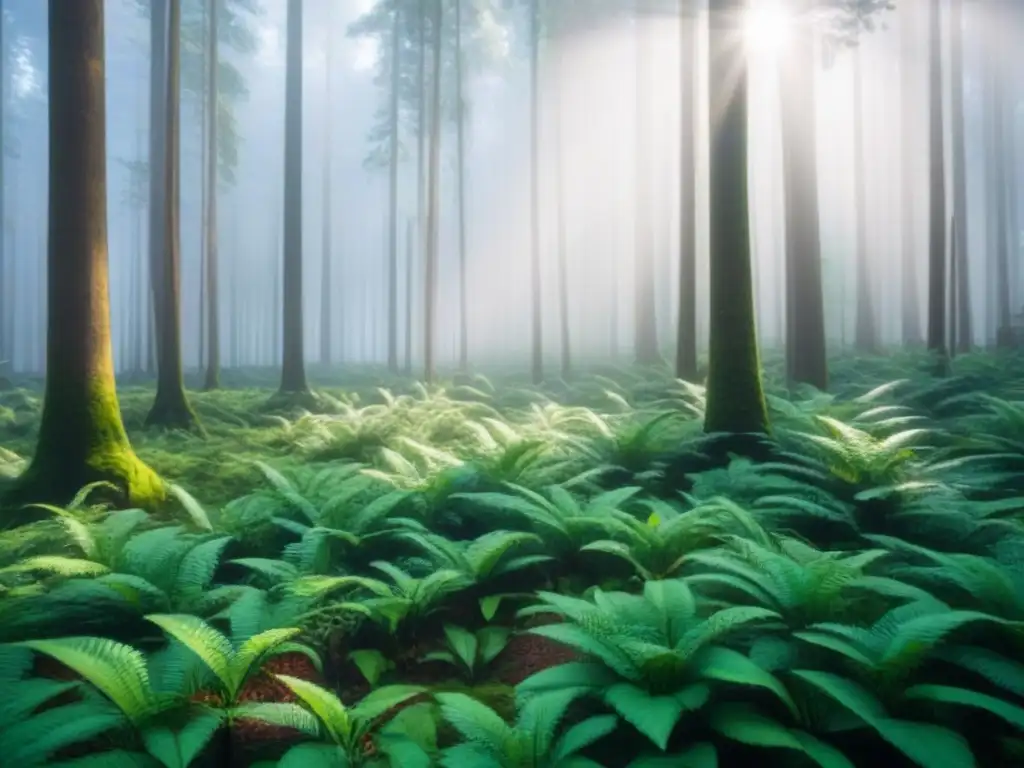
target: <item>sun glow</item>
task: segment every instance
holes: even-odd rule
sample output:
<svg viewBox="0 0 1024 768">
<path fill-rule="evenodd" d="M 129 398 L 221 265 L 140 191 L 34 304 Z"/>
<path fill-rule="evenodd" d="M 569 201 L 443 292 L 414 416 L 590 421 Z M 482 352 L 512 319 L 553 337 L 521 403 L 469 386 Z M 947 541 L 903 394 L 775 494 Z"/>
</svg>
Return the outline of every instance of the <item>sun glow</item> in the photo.
<svg viewBox="0 0 1024 768">
<path fill-rule="evenodd" d="M 789 14 L 783 5 L 775 0 L 763 0 L 751 7 L 747 15 L 746 26 L 746 35 L 748 44 L 752 50 L 776 54 L 788 45 L 792 32 L 792 21 Z"/>
</svg>

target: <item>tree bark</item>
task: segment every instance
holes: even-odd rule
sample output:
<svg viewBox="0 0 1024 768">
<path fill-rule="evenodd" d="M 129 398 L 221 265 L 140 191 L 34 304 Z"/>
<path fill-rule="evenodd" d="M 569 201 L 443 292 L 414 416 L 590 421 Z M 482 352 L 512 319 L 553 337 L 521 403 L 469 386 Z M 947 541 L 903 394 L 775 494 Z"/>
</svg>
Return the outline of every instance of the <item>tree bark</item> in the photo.
<svg viewBox="0 0 1024 768">
<path fill-rule="evenodd" d="M 168 0 L 166 81 L 163 88 L 165 132 L 161 156 L 163 161 L 162 228 L 163 249 L 158 266 L 161 299 L 156 319 L 157 347 L 157 387 L 153 405 L 146 418 L 145 426 L 201 431 L 199 422 L 187 399 L 184 388 L 181 351 L 180 294 L 180 40 L 181 0 Z"/>
<path fill-rule="evenodd" d="M 921 324 L 921 314 L 917 267 L 917 252 L 914 234 L 915 226 L 915 202 L 917 190 L 914 183 L 916 168 L 914 160 L 920 137 L 915 129 L 918 103 L 911 97 L 919 91 L 908 62 L 916 58 L 918 51 L 916 35 L 920 25 L 920 15 L 914 13 L 919 7 L 916 2 L 900 5 L 902 36 L 901 84 L 901 300 L 903 344 L 909 346 L 919 346 L 924 340 Z"/>
<path fill-rule="evenodd" d="M 709 433 L 763 433 L 769 430 L 767 409 L 762 386 L 753 297 L 748 189 L 747 67 L 742 19 L 747 7 L 746 0 L 713 0 L 709 10 L 709 81 L 717 85 L 711 91 L 710 116 L 710 308 L 711 322 L 704 430 Z"/>
<path fill-rule="evenodd" d="M 401 16 L 399 7 L 397 3 L 393 12 L 392 29 L 392 62 L 390 104 L 389 212 L 388 244 L 389 258 L 388 291 L 388 311 L 389 315 L 388 340 L 388 368 L 390 372 L 397 373 L 399 368 L 398 355 L 398 210 L 400 131 L 399 119 L 401 58 Z"/>
<path fill-rule="evenodd" d="M 440 206 L 440 155 L 441 133 L 441 65 L 443 0 L 433 0 L 432 27 L 432 80 L 430 140 L 427 225 L 427 242 L 424 299 L 425 316 L 424 329 L 424 380 L 428 383 L 433 382 L 436 373 L 434 351 L 437 283 L 438 277 Z"/>
<path fill-rule="evenodd" d="M 303 120 L 302 110 L 303 60 L 303 0 L 288 0 L 286 79 L 284 218 L 284 243 L 282 353 L 282 374 L 279 394 L 284 396 L 305 395 L 310 392 L 306 378 L 304 355 L 302 200 Z"/>
<path fill-rule="evenodd" d="M 696 169 L 694 123 L 695 103 L 697 21 L 695 4 L 687 7 L 688 13 L 681 14 L 681 60 L 680 83 L 681 88 L 680 175 L 680 240 L 679 295 L 677 325 L 675 371 L 677 378 L 692 382 L 697 379 L 696 286 Z"/>
<path fill-rule="evenodd" d="M 126 506 L 156 508 L 166 497 L 166 489 L 157 475 L 134 455 L 122 422 L 116 390 L 111 347 L 108 282 L 104 41 L 103 0 L 49 0 L 48 88 L 49 92 L 49 203 L 47 258 L 47 379 L 36 451 L 30 466 L 9 491 L 4 503 L 46 502 L 63 504 L 88 483 L 107 480 L 120 490 L 112 500 Z M 19 522 L 16 516 L 5 519 L 6 524 Z"/>
<path fill-rule="evenodd" d="M 529 10 L 530 60 L 530 229 L 531 287 L 531 344 L 532 360 L 531 371 L 533 383 L 540 384 L 543 379 L 543 321 L 540 244 L 539 207 L 540 190 L 539 179 L 540 125 L 539 61 L 540 51 L 540 13 L 539 0 L 530 0 Z"/>
<path fill-rule="evenodd" d="M 857 239 L 856 262 L 856 306 L 855 347 L 858 352 L 873 354 L 879 351 L 879 340 L 874 306 L 871 267 L 869 261 L 870 250 L 867 241 L 867 210 L 865 144 L 863 133 L 864 120 L 863 111 L 863 66 L 861 48 L 857 47 L 853 52 L 854 62 L 854 155 L 853 172 L 855 180 L 855 198 Z"/>
<path fill-rule="evenodd" d="M 822 276 L 817 157 L 817 141 L 816 66 L 813 29 L 808 22 L 814 7 L 806 1 L 798 5 L 799 17 L 791 46 L 783 60 L 780 87 L 785 199 L 786 347 L 788 377 L 791 382 L 809 384 L 821 390 L 827 389 L 828 380 Z"/>
<path fill-rule="evenodd" d="M 218 174 L 218 74 L 219 62 L 218 49 L 217 0 L 208 0 L 209 28 L 207 103 L 208 140 L 206 205 L 207 209 L 205 238 L 206 248 L 206 272 L 207 356 L 204 389 L 208 391 L 219 388 L 220 360 L 219 285 L 219 271 L 217 206 Z"/>
<path fill-rule="evenodd" d="M 929 168 L 930 201 L 929 206 L 929 278 L 927 346 L 937 357 L 937 373 L 945 373 L 948 369 L 948 352 L 946 344 L 946 231 L 945 192 L 946 188 L 944 152 L 941 37 L 940 9 L 942 0 L 933 0 L 929 4 Z"/>
<path fill-rule="evenodd" d="M 970 278 L 968 254 L 968 227 L 964 90 L 963 49 L 963 0 L 951 0 L 950 9 L 951 61 L 951 115 L 953 147 L 953 186 L 955 233 L 953 238 L 955 267 L 952 271 L 956 278 L 956 305 L 950 305 L 956 320 L 950 342 L 961 353 L 969 352 L 973 342 L 973 334 L 970 295 Z"/>
<path fill-rule="evenodd" d="M 329 366 L 332 362 L 333 347 L 332 340 L 333 333 L 332 320 L 333 280 L 332 261 L 332 183 L 331 174 L 333 153 L 330 108 L 332 92 L 331 85 L 333 45 L 331 39 L 333 24 L 329 22 L 325 56 L 324 146 L 324 160 L 322 196 L 322 250 L 320 308 L 320 363 Z"/>
</svg>

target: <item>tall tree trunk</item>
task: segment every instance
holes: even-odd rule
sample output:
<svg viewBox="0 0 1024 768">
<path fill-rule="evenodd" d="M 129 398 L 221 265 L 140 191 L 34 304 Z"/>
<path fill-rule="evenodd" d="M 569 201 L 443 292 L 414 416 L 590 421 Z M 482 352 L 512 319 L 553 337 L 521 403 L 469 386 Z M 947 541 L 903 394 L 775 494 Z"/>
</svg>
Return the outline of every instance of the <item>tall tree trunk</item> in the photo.
<svg viewBox="0 0 1024 768">
<path fill-rule="evenodd" d="M 416 232 L 417 256 L 420 263 L 425 264 L 429 245 L 426 235 L 427 209 L 427 152 L 428 118 L 427 66 L 428 64 L 426 31 L 429 19 L 428 2 L 420 2 L 418 42 L 419 65 L 417 98 L 418 102 L 417 169 L 417 228 Z M 412 330 L 414 328 L 413 311 L 414 304 L 411 300 L 409 304 L 408 325 L 410 332 L 407 343 L 407 364 L 411 373 L 412 352 L 411 348 Z M 413 275 L 410 267 L 409 276 Z"/>
<path fill-rule="evenodd" d="M 210 391 L 219 387 L 220 359 L 219 274 L 217 203 L 219 154 L 218 135 L 218 72 L 219 64 L 218 47 L 217 0 L 208 0 L 209 30 L 208 51 L 207 116 L 208 150 L 206 176 L 206 228 L 205 232 L 206 272 L 207 357 L 204 389 Z"/>
<path fill-rule="evenodd" d="M 919 53 L 918 34 L 921 20 L 918 3 L 908 3 L 900 5 L 902 42 L 901 77 L 901 154 L 901 307 L 903 344 L 916 347 L 924 342 L 922 329 L 917 267 L 918 256 L 915 236 L 915 200 L 917 196 L 915 150 L 920 144 L 920 136 L 917 127 L 918 102 L 912 97 L 919 89 L 909 62 L 915 59 Z"/>
<path fill-rule="evenodd" d="M 163 315 L 164 287 L 161 281 L 164 243 L 164 155 L 166 140 L 167 35 L 168 31 L 167 4 L 156 4 L 152 9 L 150 20 L 150 29 L 149 180 L 149 223 L 148 232 L 149 274 L 152 300 L 147 319 L 148 340 L 147 371 L 152 372 L 156 371 L 162 341 L 157 329 L 156 318 Z"/>
<path fill-rule="evenodd" d="M 941 35 L 940 0 L 931 0 L 928 10 L 929 14 L 929 189 L 929 278 L 927 348 L 937 355 L 937 373 L 943 374 L 948 371 L 948 353 L 946 343 L 946 283 L 946 226 L 945 197 L 946 189 L 944 152 Z"/>
<path fill-rule="evenodd" d="M 540 384 L 543 379 L 543 349 L 542 300 L 539 206 L 540 191 L 539 176 L 540 124 L 539 60 L 540 52 L 540 0 L 530 0 L 529 10 L 530 62 L 530 193 L 531 324 L 532 378 L 534 384 Z"/>
<path fill-rule="evenodd" d="M 389 315 L 388 338 L 388 370 L 393 373 L 398 373 L 398 204 L 400 133 L 399 114 L 401 75 L 401 17 L 400 8 L 397 3 L 393 11 L 391 49 L 392 61 L 390 103 L 389 211 L 388 240 L 388 311 Z"/>
<path fill-rule="evenodd" d="M 329 106 L 332 102 L 332 44 L 333 23 L 329 22 L 326 46 L 325 71 L 324 134 L 324 159 L 322 201 L 322 263 L 320 303 L 320 352 L 319 356 L 321 364 L 330 366 L 332 362 L 332 311 L 333 289 L 332 258 L 332 181 L 331 177 L 333 150 L 332 146 L 331 113 Z M 329 10 L 329 18 L 333 18 Z"/>
<path fill-rule="evenodd" d="M 654 283 L 654 247 L 651 225 L 652 202 L 650 193 L 651 177 L 649 122 L 648 115 L 651 104 L 650 84 L 654 81 L 649 50 L 652 44 L 649 33 L 650 21 L 646 17 L 644 0 L 639 0 L 636 8 L 635 71 L 636 82 L 634 111 L 635 131 L 634 247 L 634 353 L 636 362 L 641 365 L 653 365 L 660 360 L 657 335 L 656 294 Z"/>
<path fill-rule="evenodd" d="M 164 187 L 162 199 L 163 213 L 161 232 L 163 239 L 163 250 L 158 273 L 161 284 L 161 300 L 156 321 L 158 339 L 157 384 L 154 402 L 146 418 L 146 426 L 201 431 L 198 420 L 186 397 L 183 380 L 180 305 L 181 294 L 180 273 L 180 58 L 181 0 L 169 0 L 168 5 L 166 82 L 163 93 L 166 105 L 164 115 L 166 130 L 162 154 Z"/>
<path fill-rule="evenodd" d="M 284 396 L 309 394 L 304 362 L 302 201 L 303 121 L 302 111 L 303 59 L 303 0 L 288 0 L 286 78 L 284 213 L 284 243 L 282 351 L 282 374 L 279 394 Z"/>
<path fill-rule="evenodd" d="M 564 47 L 565 40 L 561 39 L 556 42 L 555 56 L 556 78 L 556 101 L 552 106 L 555 125 L 555 149 L 554 168 L 556 187 L 555 193 L 557 230 L 557 246 L 561 348 L 561 373 L 564 380 L 571 375 L 572 363 L 570 324 L 570 297 L 568 267 L 568 251 L 565 212 L 565 202 L 564 181 L 565 167 L 564 154 L 565 150 L 564 133 L 565 111 L 563 101 L 565 93 L 566 73 Z"/>
<path fill-rule="evenodd" d="M 115 500 L 122 505 L 155 508 L 167 494 L 161 480 L 134 455 L 122 422 L 116 389 L 111 348 L 107 243 L 104 14 L 102 0 L 49 0 L 48 90 L 49 168 L 46 387 L 35 455 L 29 467 L 4 498 L 11 505 L 28 502 L 66 503 L 86 484 L 101 480 L 111 482 L 122 491 Z M 21 522 L 11 517 L 4 524 Z"/>
<path fill-rule="evenodd" d="M 870 251 L 867 240 L 867 213 L 866 174 L 863 104 L 863 71 L 862 52 L 859 46 L 853 51 L 854 103 L 854 167 L 857 241 L 856 262 L 856 308 L 855 347 L 859 352 L 876 353 L 879 347 L 878 333 L 873 299 L 872 272 L 869 262 Z"/>
<path fill-rule="evenodd" d="M 440 198 L 441 93 L 441 67 L 443 0 L 433 0 L 432 29 L 432 61 L 431 72 L 432 80 L 429 169 L 429 179 L 427 225 L 427 241 L 424 301 L 424 380 L 428 383 L 433 382 L 435 375 L 435 360 L 434 351 L 439 250 Z"/>
<path fill-rule="evenodd" d="M 415 223 L 411 217 L 407 220 L 406 233 L 405 278 L 405 317 L 404 370 L 407 376 L 412 374 L 412 341 L 414 324 L 413 323 L 413 302 L 414 280 L 413 271 L 415 239 Z"/>
<path fill-rule="evenodd" d="M 465 213 L 465 140 L 463 35 L 462 0 L 455 0 L 456 26 L 456 81 L 457 137 L 458 213 L 460 318 L 459 357 L 460 369 L 465 372 L 468 368 L 468 347 L 469 325 L 468 321 L 467 258 L 467 225 Z"/>
<path fill-rule="evenodd" d="M 993 194 L 990 204 L 995 230 L 994 252 L 996 285 L 995 297 L 996 313 L 996 335 L 998 347 L 1011 347 L 1014 342 L 1011 326 L 1011 298 L 1009 260 L 1010 245 L 1009 241 L 1007 175 L 1005 169 L 1008 144 L 1006 102 L 1008 98 L 1005 75 L 1003 69 L 1006 65 L 1002 56 L 1005 52 L 1003 26 L 1009 23 L 1005 5 L 997 0 L 988 0 L 984 11 L 988 20 L 987 41 L 996 48 L 986 64 L 987 81 L 985 85 L 990 108 L 992 156 L 996 159 L 991 168 L 992 174 L 987 187 Z"/>
<path fill-rule="evenodd" d="M 712 0 L 709 11 L 709 81 L 717 85 L 711 91 L 710 116 L 710 306 L 711 324 L 704 432 L 753 433 L 768 431 L 768 414 L 762 386 L 753 297 L 748 189 L 747 63 L 742 20 L 747 7 L 747 0 Z"/>
<path fill-rule="evenodd" d="M 681 16 L 680 41 L 680 101 L 681 105 L 680 128 L 680 210 L 679 297 L 677 321 L 675 373 L 678 378 L 691 382 L 697 380 L 696 285 L 696 168 L 694 127 L 697 56 L 697 12 L 695 3 L 687 3 Z"/>
<path fill-rule="evenodd" d="M 785 343 L 788 377 L 791 382 L 809 384 L 821 390 L 827 389 L 828 380 L 822 276 L 817 157 L 817 125 L 816 62 L 813 29 L 809 22 L 814 6 L 803 0 L 796 5 L 799 21 L 790 47 L 782 61 L 782 79 L 780 85 L 785 207 Z"/>
<path fill-rule="evenodd" d="M 956 292 L 957 304 L 951 306 L 951 311 L 956 317 L 955 332 L 950 338 L 951 347 L 954 343 L 958 352 L 970 352 L 973 334 L 970 295 L 970 279 L 968 255 L 968 228 L 964 91 L 963 48 L 963 0 L 951 0 L 950 9 L 951 61 L 951 115 L 953 148 L 953 187 L 955 231 L 953 242 L 956 264 L 953 272 L 957 278 Z"/>
<path fill-rule="evenodd" d="M 13 291 L 9 292 L 8 287 L 14 283 L 14 276 L 7 277 L 7 266 L 5 240 L 7 227 L 6 216 L 4 170 L 6 151 L 6 135 L 5 124 L 7 97 L 8 67 L 6 53 L 6 38 L 4 34 L 4 13 L 2 0 L 0 0 L 0 376 L 11 371 L 12 367 L 10 344 L 8 340 L 9 333 L 13 330 L 7 327 L 8 302 L 13 295 Z"/>
</svg>

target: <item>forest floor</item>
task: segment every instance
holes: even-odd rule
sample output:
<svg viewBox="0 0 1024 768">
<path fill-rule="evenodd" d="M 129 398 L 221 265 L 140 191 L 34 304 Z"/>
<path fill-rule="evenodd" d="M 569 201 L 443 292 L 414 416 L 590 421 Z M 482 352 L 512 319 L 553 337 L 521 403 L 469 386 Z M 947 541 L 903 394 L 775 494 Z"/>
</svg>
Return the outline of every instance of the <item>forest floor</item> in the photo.
<svg viewBox="0 0 1024 768">
<path fill-rule="evenodd" d="M 222 391 L 189 393 L 208 435 L 154 434 L 141 429 L 154 392 L 147 385 L 120 388 L 125 424 L 139 455 L 183 493 L 171 519 L 92 508 L 87 500 L 35 525 L 0 534 L 0 642 L 24 641 L 52 662 L 24 670 L 0 652 L 0 685 L 83 679 L 126 708 L 104 685 L 95 647 L 69 649 L 68 630 L 138 647 L 156 670 L 178 669 L 166 656 L 211 640 L 200 619 L 238 641 L 291 626 L 299 634 L 269 638 L 280 654 L 252 656 L 241 684 L 201 653 L 214 678 L 175 678 L 175 691 L 216 711 L 262 703 L 228 729 L 229 741 L 201 739 L 193 766 L 224 763 L 267 766 L 306 729 L 347 754 L 352 765 L 424 765 L 489 754 L 479 765 L 503 766 L 500 726 L 474 699 L 530 735 L 553 730 L 558 719 L 571 725 L 561 747 L 610 768 L 655 766 L 666 751 L 678 765 L 863 765 L 875 760 L 934 768 L 1024 764 L 1024 666 L 1017 662 L 1024 635 L 1024 356 L 981 353 L 956 359 L 953 377 L 934 379 L 927 359 L 914 355 L 832 360 L 831 393 L 785 391 L 781 362 L 768 356 L 765 378 L 774 433 L 754 460 L 730 454 L 701 430 L 705 392 L 658 369 L 596 369 L 538 388 L 517 377 L 478 375 L 431 389 L 375 370 L 309 372 L 330 414 L 266 411 L 275 381 L 269 371 L 227 372 Z M 34 447 L 42 389 L 23 382 L 0 395 L 0 477 L 17 475 Z M 24 768 L 85 753 L 159 750 L 158 739 L 102 739 L 120 727 L 109 724 L 15 753 Z M 365 727 L 346 734 L 302 720 L 329 716 L 311 680 L 365 716 Z M 46 726 L 47 710 L 0 711 L 0 747 Z M 55 688 L 48 707 L 85 706 L 88 700 L 63 701 Z M 530 741 L 534 750 L 558 752 L 549 738 Z M 281 767 L 314 759 L 293 749 Z M 528 706 L 548 695 L 548 709 Z"/>
</svg>

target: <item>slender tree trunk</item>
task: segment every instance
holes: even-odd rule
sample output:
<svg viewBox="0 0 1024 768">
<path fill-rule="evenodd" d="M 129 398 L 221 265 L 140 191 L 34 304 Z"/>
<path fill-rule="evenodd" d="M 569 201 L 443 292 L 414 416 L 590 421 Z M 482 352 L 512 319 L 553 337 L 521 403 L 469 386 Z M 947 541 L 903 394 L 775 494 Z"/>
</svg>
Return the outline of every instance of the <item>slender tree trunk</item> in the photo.
<svg viewBox="0 0 1024 768">
<path fill-rule="evenodd" d="M 710 124 L 710 286 L 711 324 L 704 432 L 749 433 L 765 432 L 769 429 L 766 403 L 762 387 L 752 284 L 748 184 L 747 66 L 742 19 L 747 7 L 746 0 L 712 0 L 709 16 L 709 81 L 719 85 L 711 89 Z"/>
<path fill-rule="evenodd" d="M 917 196 L 915 152 L 920 143 L 917 119 L 918 103 L 912 96 L 920 91 L 909 62 L 915 59 L 920 49 L 916 42 L 921 19 L 917 2 L 900 5 L 902 36 L 901 87 L 901 291 L 902 329 L 903 344 L 910 346 L 920 346 L 924 340 L 921 325 L 921 316 L 917 269 L 918 256 L 915 235 L 915 200 Z"/>
<path fill-rule="evenodd" d="M 942 0 L 932 0 L 929 4 L 929 161 L 930 202 L 929 207 L 929 293 L 927 347 L 938 355 L 938 373 L 948 372 L 948 354 L 945 335 L 946 269 L 945 265 L 946 249 L 945 172 L 943 121 L 941 34 L 940 10 Z"/>
<path fill-rule="evenodd" d="M 863 111 L 863 65 L 860 47 L 854 50 L 854 165 L 857 239 L 856 272 L 856 308 L 855 347 L 859 352 L 876 353 L 879 347 L 878 333 L 874 307 L 871 268 L 869 262 L 869 249 L 867 239 L 867 210 L 865 144 L 863 133 L 864 120 Z"/>
<path fill-rule="evenodd" d="M 164 161 L 166 123 L 167 43 L 168 25 L 166 4 L 156 4 L 152 9 L 150 23 L 150 93 L 149 128 L 150 147 L 149 158 L 149 225 L 148 229 L 149 271 L 151 291 L 151 310 L 147 316 L 148 346 L 147 369 L 150 373 L 156 371 L 162 341 L 157 329 L 156 318 L 163 316 L 164 286 L 161 281 L 164 240 L 164 198 L 165 194 Z"/>
<path fill-rule="evenodd" d="M 304 395 L 309 393 L 305 370 L 303 308 L 302 166 L 303 150 L 302 141 L 303 119 L 302 113 L 303 59 L 303 0 L 288 0 L 286 82 L 284 218 L 283 324 L 282 329 L 282 374 L 279 395 Z"/>
<path fill-rule="evenodd" d="M 405 330 L 404 369 L 407 376 L 412 374 L 413 304 L 414 278 L 413 274 L 415 235 L 415 224 L 411 217 L 407 220 L 406 233 L 405 282 Z"/>
<path fill-rule="evenodd" d="M 957 320 L 954 333 L 950 338 L 951 347 L 955 343 L 957 350 L 964 353 L 971 351 L 973 333 L 970 294 L 970 278 L 968 256 L 968 229 L 965 122 L 964 102 L 963 39 L 963 0 L 951 0 L 950 9 L 951 59 L 951 108 L 953 151 L 953 184 L 955 235 L 953 242 L 956 265 L 954 272 L 957 280 L 956 290 L 957 302 L 950 307 Z"/>
<path fill-rule="evenodd" d="M 1006 164 L 1008 146 L 1013 140 L 1007 141 L 1007 114 L 1006 103 L 1008 96 L 1003 68 L 1005 64 L 1002 56 L 1005 52 L 1003 25 L 1009 23 L 1004 4 L 995 0 L 989 0 L 984 10 L 988 20 L 987 40 L 995 49 L 986 64 L 988 81 L 985 85 L 990 106 L 992 154 L 996 160 L 992 166 L 988 187 L 993 193 L 990 205 L 995 231 L 994 251 L 996 287 L 995 294 L 997 346 L 1010 347 L 1014 342 L 1011 326 L 1011 300 L 1009 258 L 1010 247 L 1008 222 L 1009 216 Z"/>
<path fill-rule="evenodd" d="M 165 499 L 165 488 L 157 476 L 134 455 L 122 422 L 116 389 L 111 348 L 107 243 L 104 14 L 102 0 L 49 0 L 48 90 L 49 170 L 46 385 L 35 456 L 4 500 L 11 505 L 28 502 L 67 503 L 82 486 L 102 479 L 120 488 L 119 504 L 153 508 Z M 12 517 L 5 524 L 22 522 Z"/>
<path fill-rule="evenodd" d="M 635 128 L 634 255 L 634 353 L 636 362 L 641 365 L 654 365 L 660 359 L 657 335 L 656 295 L 654 283 L 654 246 L 651 227 L 651 176 L 649 122 L 648 114 L 651 104 L 650 84 L 653 80 L 649 50 L 652 44 L 648 31 L 650 24 L 644 10 L 644 0 L 639 0 L 636 10 L 635 71 L 636 80 L 634 114 Z"/>
<path fill-rule="evenodd" d="M 437 285 L 438 277 L 440 206 L 440 155 L 441 133 L 441 67 L 443 0 L 433 0 L 432 27 L 432 63 L 431 72 L 432 80 L 429 170 L 429 179 L 427 223 L 427 252 L 424 300 L 425 315 L 424 330 L 424 380 L 428 383 L 433 382 L 436 373 L 434 351 Z"/>
<path fill-rule="evenodd" d="M 217 0 L 208 0 L 209 28 L 207 111 L 208 155 L 207 159 L 206 224 L 205 238 L 206 246 L 206 274 L 207 356 L 204 389 L 210 391 L 219 387 L 220 361 L 219 276 L 219 268 L 217 204 L 219 147 L 218 140 L 218 77 L 219 61 Z"/>
<path fill-rule="evenodd" d="M 6 151 L 6 136 L 5 123 L 7 99 L 8 67 L 7 60 L 3 2 L 0 0 L 0 376 L 10 372 L 12 368 L 12 352 L 8 338 L 13 329 L 7 328 L 8 303 L 14 292 L 9 292 L 8 286 L 14 283 L 14 275 L 8 277 L 5 242 L 7 226 L 6 217 L 4 170 Z"/>
<path fill-rule="evenodd" d="M 695 4 L 687 4 L 681 17 L 680 122 L 680 210 L 679 297 L 676 336 L 676 350 L 675 373 L 678 378 L 691 382 L 697 380 L 696 285 L 696 169 L 694 128 L 696 71 L 697 65 L 697 25 Z"/>
<path fill-rule="evenodd" d="M 388 368 L 393 374 L 398 372 L 398 208 L 400 129 L 399 114 L 401 75 L 401 17 L 400 8 L 397 3 L 393 12 L 391 50 L 392 60 L 390 105 L 389 207 L 388 244 L 388 312 L 389 316 L 388 339 Z"/>
<path fill-rule="evenodd" d="M 788 379 L 792 382 L 809 384 L 821 390 L 828 387 L 824 305 L 823 300 L 817 157 L 817 98 L 815 78 L 816 64 L 813 27 L 808 23 L 814 8 L 807 1 L 798 4 L 800 22 L 782 64 L 782 79 L 780 83 L 785 205 L 785 287 L 786 319 L 785 340 Z"/>
<path fill-rule="evenodd" d="M 166 130 L 162 154 L 164 189 L 162 198 L 163 215 L 161 232 L 164 244 L 158 272 L 161 283 L 161 299 L 156 324 L 158 338 L 157 387 L 154 402 L 146 419 L 146 426 L 201 431 L 198 420 L 186 397 L 183 380 L 180 305 L 181 295 L 180 272 L 180 60 L 181 0 L 169 0 L 168 6 L 166 82 L 163 93 L 166 103 L 164 114 Z"/>
<path fill-rule="evenodd" d="M 459 363 L 462 371 L 468 370 L 468 344 L 469 326 L 468 322 L 467 259 L 467 224 L 465 214 L 465 131 L 464 100 L 462 0 L 455 0 L 456 26 L 456 62 L 457 140 L 459 269 L 460 317 Z"/>
<path fill-rule="evenodd" d="M 530 197 L 531 279 L 532 381 L 539 385 L 544 377 L 543 364 L 542 286 L 541 279 L 539 188 L 540 117 L 539 67 L 540 45 L 540 0 L 530 0 L 529 10 L 530 38 Z"/>
<path fill-rule="evenodd" d="M 424 265 L 429 245 L 426 235 L 427 211 L 427 151 L 428 117 L 427 67 L 428 63 L 426 31 L 429 19 L 427 2 L 420 2 L 418 41 L 419 64 L 417 97 L 418 101 L 417 171 L 418 175 L 417 206 L 417 229 L 416 234 L 417 260 Z M 412 330 L 414 326 L 413 316 L 413 303 L 410 301 L 408 322 L 410 330 L 409 341 L 410 348 L 407 352 L 407 360 L 411 374 L 411 348 Z"/>
<path fill-rule="evenodd" d="M 565 171 L 564 154 L 565 150 L 564 135 L 564 125 L 565 113 L 563 101 L 565 93 L 566 71 L 563 46 L 565 41 L 560 40 L 556 42 L 555 58 L 557 91 L 553 111 L 556 132 L 555 145 L 554 171 L 556 179 L 556 202 L 559 296 L 561 344 L 561 373 L 564 380 L 571 375 L 572 363 L 570 327 L 570 298 L 568 268 L 568 253 L 565 208 L 564 175 Z"/>
<path fill-rule="evenodd" d="M 334 24 L 329 22 L 326 46 L 325 76 L 326 90 L 324 106 L 324 159 L 322 201 L 322 265 L 320 304 L 320 363 L 329 366 L 332 362 L 332 309 L 333 289 L 332 258 L 332 181 L 331 177 L 333 150 L 332 146 L 331 113 L 329 106 L 332 102 L 332 48 L 331 33 Z"/>
</svg>

